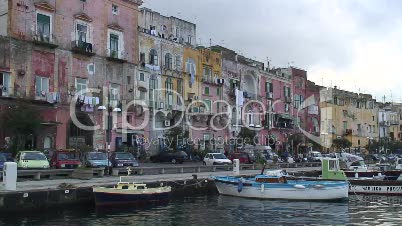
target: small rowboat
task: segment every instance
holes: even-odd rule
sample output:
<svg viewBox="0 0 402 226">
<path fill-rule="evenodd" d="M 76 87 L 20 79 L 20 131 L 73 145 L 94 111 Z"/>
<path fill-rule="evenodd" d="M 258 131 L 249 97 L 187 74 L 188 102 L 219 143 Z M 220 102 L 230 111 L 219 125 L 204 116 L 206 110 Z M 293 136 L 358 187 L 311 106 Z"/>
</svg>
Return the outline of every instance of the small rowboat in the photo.
<svg viewBox="0 0 402 226">
<path fill-rule="evenodd" d="M 348 186 L 347 182 L 341 181 L 321 181 L 287 180 L 284 175 L 275 175 L 271 173 L 267 175 L 265 174 L 258 175 L 253 178 L 242 178 L 227 176 L 223 176 L 213 177 L 218 190 L 220 194 L 241 197 L 267 199 L 305 200 L 317 201 L 336 200 L 344 200 L 348 198 Z"/>
<path fill-rule="evenodd" d="M 95 202 L 96 206 L 118 205 L 127 204 L 134 204 L 132 205 L 141 204 L 155 203 L 167 201 L 171 192 L 171 187 L 168 186 L 164 187 L 151 188 L 147 188 L 146 184 L 138 183 L 120 182 L 112 188 L 102 187 L 94 187 L 93 190 L 95 197 Z"/>
</svg>

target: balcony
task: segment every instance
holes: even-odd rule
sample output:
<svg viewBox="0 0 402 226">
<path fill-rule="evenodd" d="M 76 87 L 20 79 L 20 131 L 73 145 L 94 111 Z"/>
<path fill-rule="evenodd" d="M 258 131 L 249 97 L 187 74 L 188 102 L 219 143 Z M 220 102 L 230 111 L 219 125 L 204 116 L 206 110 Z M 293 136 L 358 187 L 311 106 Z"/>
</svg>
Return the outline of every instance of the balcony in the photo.
<svg viewBox="0 0 402 226">
<path fill-rule="evenodd" d="M 120 63 L 124 63 L 128 61 L 127 60 L 126 53 L 124 51 L 114 50 L 108 49 L 107 52 L 107 60 L 116 62 Z"/>
<path fill-rule="evenodd" d="M 203 76 L 202 81 L 204 83 L 206 83 L 216 85 L 217 84 L 214 78 L 208 78 L 207 76 Z"/>
<path fill-rule="evenodd" d="M 93 45 L 90 43 L 77 40 L 76 41 L 72 41 L 72 52 L 75 53 L 87 56 L 94 56 L 95 54 L 94 50 L 93 49 Z"/>
<path fill-rule="evenodd" d="M 34 34 L 33 37 L 32 42 L 36 45 L 47 47 L 53 49 L 57 48 L 59 46 L 56 44 L 56 40 L 54 36 L 52 35 L 40 33 L 38 34 Z"/>
<path fill-rule="evenodd" d="M 346 136 L 353 134 L 352 133 L 352 129 L 347 129 L 343 131 L 343 135 Z"/>
<path fill-rule="evenodd" d="M 273 98 L 273 93 L 271 92 L 267 92 L 266 95 L 266 99 L 268 99 L 272 100 Z"/>
</svg>

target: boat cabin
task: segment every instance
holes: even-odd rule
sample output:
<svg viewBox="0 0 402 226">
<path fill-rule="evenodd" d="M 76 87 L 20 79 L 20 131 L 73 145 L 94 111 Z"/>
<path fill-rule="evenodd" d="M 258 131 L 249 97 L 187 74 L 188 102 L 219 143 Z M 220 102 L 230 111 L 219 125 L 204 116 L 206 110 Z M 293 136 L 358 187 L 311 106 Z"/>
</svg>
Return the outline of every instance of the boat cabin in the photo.
<svg viewBox="0 0 402 226">
<path fill-rule="evenodd" d="M 146 184 L 133 183 L 125 182 L 120 182 L 113 188 L 117 189 L 126 190 L 142 190 L 147 189 Z"/>
<path fill-rule="evenodd" d="M 255 177 L 255 181 L 257 182 L 264 183 L 280 183 L 284 184 L 287 183 L 287 180 L 285 176 L 271 176 L 263 175 L 259 175 Z"/>
</svg>

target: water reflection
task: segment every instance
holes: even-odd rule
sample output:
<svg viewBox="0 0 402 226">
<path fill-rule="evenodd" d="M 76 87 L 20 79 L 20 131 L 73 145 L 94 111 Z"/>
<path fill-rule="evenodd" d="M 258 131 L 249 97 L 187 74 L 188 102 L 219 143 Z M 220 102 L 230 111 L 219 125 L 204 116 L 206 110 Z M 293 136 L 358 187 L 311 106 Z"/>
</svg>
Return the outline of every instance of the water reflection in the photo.
<svg viewBox="0 0 402 226">
<path fill-rule="evenodd" d="M 96 209 L 92 206 L 85 206 L 80 208 L 70 207 L 63 209 L 53 209 L 45 212 L 0 216 L 0 225 L 288 225 L 306 225 L 310 224 L 321 225 L 343 225 L 347 224 L 358 225 L 399 225 L 402 218 L 402 197 L 364 196 L 351 196 L 349 202 L 338 203 L 318 202 L 296 202 L 248 199 L 224 196 L 201 196 L 176 199 L 161 205 Z"/>
</svg>

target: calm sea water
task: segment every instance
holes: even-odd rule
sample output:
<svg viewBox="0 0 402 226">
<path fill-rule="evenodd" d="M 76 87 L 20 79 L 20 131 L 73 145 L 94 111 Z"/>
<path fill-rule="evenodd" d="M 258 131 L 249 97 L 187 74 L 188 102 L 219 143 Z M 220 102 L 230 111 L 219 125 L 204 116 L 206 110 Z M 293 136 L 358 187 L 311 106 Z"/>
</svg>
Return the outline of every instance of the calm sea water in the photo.
<svg viewBox="0 0 402 226">
<path fill-rule="evenodd" d="M 136 208 L 104 209 L 96 209 L 90 206 L 86 207 L 52 210 L 47 212 L 0 216 L 0 225 L 106 225 L 110 226 L 119 225 L 307 225 L 311 224 L 330 225 L 402 225 L 402 197 L 352 196 L 348 202 L 340 203 L 310 202 L 299 202 L 256 200 L 216 195 L 212 196 L 190 197 L 171 200 L 169 204 Z"/>
</svg>

